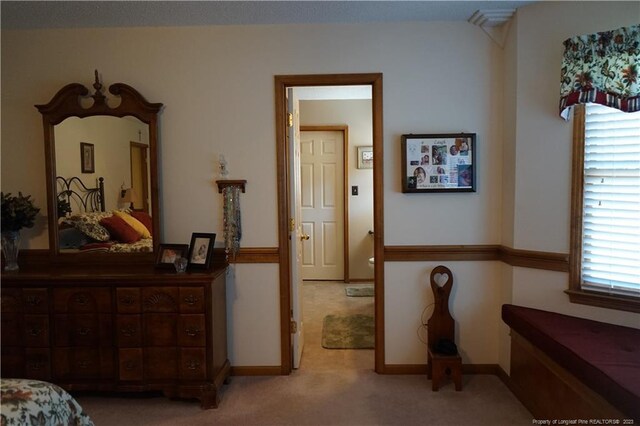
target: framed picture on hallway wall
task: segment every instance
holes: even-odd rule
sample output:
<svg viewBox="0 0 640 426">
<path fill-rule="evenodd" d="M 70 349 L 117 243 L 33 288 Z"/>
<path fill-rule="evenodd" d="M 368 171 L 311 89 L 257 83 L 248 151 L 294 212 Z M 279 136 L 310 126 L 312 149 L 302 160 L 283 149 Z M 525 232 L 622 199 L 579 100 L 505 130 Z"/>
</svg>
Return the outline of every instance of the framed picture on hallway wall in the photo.
<svg viewBox="0 0 640 426">
<path fill-rule="evenodd" d="M 453 192 L 476 192 L 476 133 L 452 133 L 450 134 L 403 134 L 401 139 L 402 155 L 402 193 Z"/>
<path fill-rule="evenodd" d="M 357 146 L 357 169 L 373 169 L 373 146 Z"/>
</svg>

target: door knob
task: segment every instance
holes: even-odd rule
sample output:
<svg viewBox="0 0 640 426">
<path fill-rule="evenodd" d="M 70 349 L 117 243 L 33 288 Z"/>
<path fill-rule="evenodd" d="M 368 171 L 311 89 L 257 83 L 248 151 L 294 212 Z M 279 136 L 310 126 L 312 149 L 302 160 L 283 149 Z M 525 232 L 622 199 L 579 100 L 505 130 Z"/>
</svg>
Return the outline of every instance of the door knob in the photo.
<svg viewBox="0 0 640 426">
<path fill-rule="evenodd" d="M 309 240 L 310 238 L 311 237 L 307 234 L 302 234 L 300 238 L 302 239 L 300 240 Z"/>
</svg>

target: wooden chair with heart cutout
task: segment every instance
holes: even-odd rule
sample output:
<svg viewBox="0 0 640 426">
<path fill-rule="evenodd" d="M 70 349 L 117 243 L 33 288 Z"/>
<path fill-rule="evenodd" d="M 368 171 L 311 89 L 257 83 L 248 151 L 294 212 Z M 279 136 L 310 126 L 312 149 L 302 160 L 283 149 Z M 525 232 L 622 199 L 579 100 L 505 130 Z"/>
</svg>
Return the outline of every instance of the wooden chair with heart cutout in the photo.
<svg viewBox="0 0 640 426">
<path fill-rule="evenodd" d="M 449 299 L 453 284 L 453 277 L 451 271 L 442 264 L 433 269 L 430 275 L 430 282 L 434 297 L 435 308 L 428 322 L 428 354 L 427 375 L 432 381 L 432 391 L 438 391 L 442 379 L 446 376 L 450 376 L 454 382 L 456 391 L 462 391 L 462 367 L 461 358 L 455 345 L 455 323 L 449 311 Z"/>
</svg>

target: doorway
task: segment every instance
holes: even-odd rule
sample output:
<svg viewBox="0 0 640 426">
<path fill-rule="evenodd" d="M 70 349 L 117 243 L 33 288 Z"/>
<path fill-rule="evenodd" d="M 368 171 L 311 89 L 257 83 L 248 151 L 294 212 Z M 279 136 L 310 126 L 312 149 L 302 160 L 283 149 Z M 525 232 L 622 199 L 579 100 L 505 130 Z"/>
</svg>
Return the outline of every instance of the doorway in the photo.
<svg viewBox="0 0 640 426">
<path fill-rule="evenodd" d="M 278 177 L 278 230 L 280 266 L 281 338 L 281 374 L 287 374 L 291 372 L 294 353 L 292 334 L 296 333 L 297 323 L 292 313 L 294 304 L 292 286 L 300 284 L 292 282 L 291 273 L 297 266 L 292 259 L 292 244 L 297 241 L 298 233 L 290 215 L 292 204 L 290 200 L 294 186 L 291 166 L 294 156 L 290 150 L 287 140 L 289 124 L 293 119 L 287 112 L 287 89 L 298 87 L 319 86 L 350 86 L 371 85 L 372 99 L 373 179 L 374 254 L 375 260 L 374 280 L 375 304 L 375 372 L 384 373 L 384 273 L 383 208 L 383 182 L 382 157 L 383 153 L 382 134 L 382 74 L 336 74 L 334 75 L 309 75 L 275 76 L 277 161 Z"/>
</svg>

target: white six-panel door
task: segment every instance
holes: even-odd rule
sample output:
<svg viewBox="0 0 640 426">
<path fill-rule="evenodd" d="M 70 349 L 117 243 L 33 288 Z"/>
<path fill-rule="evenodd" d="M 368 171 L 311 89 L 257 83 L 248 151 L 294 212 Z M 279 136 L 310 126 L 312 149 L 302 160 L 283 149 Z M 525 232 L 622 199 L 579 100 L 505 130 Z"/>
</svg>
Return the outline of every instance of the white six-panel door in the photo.
<svg viewBox="0 0 640 426">
<path fill-rule="evenodd" d="M 303 131 L 301 135 L 300 143 L 301 157 L 301 167 L 300 171 L 301 183 L 302 230 L 310 238 L 303 241 L 302 254 L 302 278 L 308 280 L 344 280 L 344 274 L 344 198 L 343 131 Z"/>
</svg>

